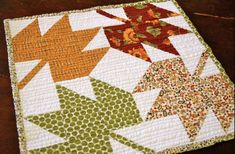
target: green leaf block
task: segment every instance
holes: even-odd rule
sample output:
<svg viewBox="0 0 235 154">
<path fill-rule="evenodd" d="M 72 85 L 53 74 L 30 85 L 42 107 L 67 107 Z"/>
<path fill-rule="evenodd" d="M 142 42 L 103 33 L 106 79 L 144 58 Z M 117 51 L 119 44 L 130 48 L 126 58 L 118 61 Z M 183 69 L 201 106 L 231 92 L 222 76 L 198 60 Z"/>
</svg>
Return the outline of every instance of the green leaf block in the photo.
<svg viewBox="0 0 235 154">
<path fill-rule="evenodd" d="M 59 136 L 64 139 L 66 142 L 43 148 L 32 150 L 31 149 L 30 153 L 97 153 L 108 153 L 113 152 L 109 140 L 110 136 L 113 132 L 112 131 L 122 128 L 132 126 L 143 122 L 139 114 L 139 110 L 137 109 L 136 104 L 131 94 L 125 91 L 98 80 L 91 78 L 92 87 L 95 94 L 97 100 L 92 100 L 84 96 L 82 96 L 62 86 L 58 85 L 56 86 L 58 95 L 59 97 L 61 110 L 35 116 L 31 116 L 26 119 L 31 122 L 36 124 L 49 132 Z"/>
</svg>

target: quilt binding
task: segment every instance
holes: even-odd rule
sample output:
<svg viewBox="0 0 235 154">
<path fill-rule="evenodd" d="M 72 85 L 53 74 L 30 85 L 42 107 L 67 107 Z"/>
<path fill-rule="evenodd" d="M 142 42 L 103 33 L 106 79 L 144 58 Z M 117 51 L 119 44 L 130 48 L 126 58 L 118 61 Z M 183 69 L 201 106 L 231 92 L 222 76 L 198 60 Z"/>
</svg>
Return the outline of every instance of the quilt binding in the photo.
<svg viewBox="0 0 235 154">
<path fill-rule="evenodd" d="M 161 2 L 165 2 L 170 0 L 145 0 L 145 1 L 112 5 L 102 6 L 91 7 L 91 8 L 79 10 L 65 11 L 57 13 L 53 13 L 38 15 L 22 17 L 21 18 L 7 19 L 4 20 L 4 26 L 7 45 L 8 59 L 9 69 L 11 81 L 12 93 L 13 95 L 16 120 L 18 136 L 20 153 L 23 154 L 27 154 L 28 152 L 26 145 L 26 141 L 23 122 L 24 118 L 20 99 L 19 90 L 17 86 L 17 80 L 15 64 L 13 57 L 12 41 L 11 34 L 9 26 L 9 20 L 14 20 L 31 19 L 40 17 L 60 15 L 75 13 L 85 12 L 98 9 L 103 9 L 123 7 L 140 5 L 148 3 Z M 199 142 L 187 144 L 185 145 L 166 149 L 156 153 L 180 153 L 199 149 L 211 146 L 217 143 L 234 139 L 234 133 L 229 133 L 229 134 L 217 137 L 211 138 L 211 139 Z M 212 50 L 204 40 L 186 14 L 176 1 L 176 0 L 171 0 L 172 1 L 191 28 L 193 33 L 197 36 L 200 41 L 206 48 L 209 54 L 213 61 L 219 69 L 222 76 L 225 80 L 227 80 L 230 85 L 234 87 L 234 84 L 226 73 L 220 62 L 216 58 L 212 51 Z"/>
</svg>

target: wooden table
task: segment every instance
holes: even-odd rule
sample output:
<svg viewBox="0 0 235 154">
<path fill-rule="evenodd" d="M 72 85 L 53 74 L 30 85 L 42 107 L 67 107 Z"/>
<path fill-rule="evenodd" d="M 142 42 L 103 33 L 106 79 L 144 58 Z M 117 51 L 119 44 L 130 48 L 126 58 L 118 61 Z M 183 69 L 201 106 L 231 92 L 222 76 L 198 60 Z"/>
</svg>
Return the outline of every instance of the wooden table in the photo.
<svg viewBox="0 0 235 154">
<path fill-rule="evenodd" d="M 137 0 L 34 0 L 36 1 L 28 0 L 0 0 L 0 153 L 5 154 L 15 154 L 19 153 L 17 134 L 16 128 L 15 115 L 11 90 L 7 58 L 7 51 L 3 23 L 3 19 L 35 15 L 39 14 L 57 12 L 76 9 L 82 9 L 99 5 L 107 5 L 131 2 L 135 2 Z M 221 62 L 227 73 L 233 82 L 235 81 L 234 55 L 235 51 L 234 32 L 235 31 L 234 26 L 235 19 L 234 11 L 235 5 L 234 0 L 228 0 L 224 1 L 218 0 L 178 0 L 179 5 L 183 8 L 207 43 L 211 46 L 216 57 Z M 189 153 L 193 154 L 204 153 L 219 153 L 228 154 L 235 150 L 233 145 L 233 141 L 223 142 L 214 146 L 195 151 Z"/>
</svg>

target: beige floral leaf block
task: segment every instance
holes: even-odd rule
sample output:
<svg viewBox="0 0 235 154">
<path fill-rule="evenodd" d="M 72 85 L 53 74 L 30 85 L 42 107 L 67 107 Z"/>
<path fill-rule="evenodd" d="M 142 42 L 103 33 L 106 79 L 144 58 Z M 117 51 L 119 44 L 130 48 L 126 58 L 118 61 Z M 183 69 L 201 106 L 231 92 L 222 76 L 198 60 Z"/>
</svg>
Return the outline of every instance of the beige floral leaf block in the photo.
<svg viewBox="0 0 235 154">
<path fill-rule="evenodd" d="M 204 41 L 175 0 L 148 0 L 141 2 L 93 8 L 82 10 L 78 10 L 5 20 L 5 26 L 8 48 L 9 62 L 19 138 L 19 142 L 21 153 L 76 153 L 80 154 L 93 153 L 100 154 L 104 153 L 125 154 L 156 153 L 175 153 L 198 149 L 212 145 L 218 142 L 234 139 L 234 85 L 226 74 L 224 70 L 213 54 L 210 48 Z"/>
<path fill-rule="evenodd" d="M 188 72 L 183 63 L 181 58 L 176 58 L 168 60 L 157 62 L 152 64 L 146 72 L 143 78 L 133 92 L 140 92 L 157 88 L 162 88 L 159 95 L 155 101 L 150 111 L 148 116 L 148 120 L 164 117 L 171 115 L 177 114 L 180 118 L 191 140 L 193 141 L 197 135 L 208 113 L 209 108 L 213 111 L 220 123 L 225 132 L 227 132 L 231 125 L 231 122 L 234 117 L 234 87 L 227 82 L 220 73 L 204 78 L 200 77 L 202 69 L 206 67 L 205 63 L 209 58 L 206 52 L 202 57 L 197 70 L 193 76 Z M 205 69 L 210 69 L 211 72 L 213 66 Z"/>
</svg>

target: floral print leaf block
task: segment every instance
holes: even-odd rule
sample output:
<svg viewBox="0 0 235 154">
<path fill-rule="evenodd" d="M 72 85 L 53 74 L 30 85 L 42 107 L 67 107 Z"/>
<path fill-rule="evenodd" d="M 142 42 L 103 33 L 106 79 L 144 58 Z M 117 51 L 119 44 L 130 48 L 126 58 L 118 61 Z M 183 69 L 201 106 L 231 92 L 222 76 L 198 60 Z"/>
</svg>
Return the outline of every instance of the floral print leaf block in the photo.
<svg viewBox="0 0 235 154">
<path fill-rule="evenodd" d="M 105 27 L 105 33 L 112 47 L 120 50 L 124 52 L 142 59 L 151 62 L 150 58 L 143 47 L 142 43 L 147 44 L 170 53 L 178 55 L 178 53 L 171 43 L 168 38 L 170 36 L 188 33 L 188 30 L 172 25 L 160 20 L 161 18 L 174 17 L 180 14 L 160 8 L 152 4 L 144 4 L 142 5 L 125 7 L 124 10 L 129 20 L 119 18 L 108 13 L 102 10 L 97 10 L 97 12 L 108 18 L 112 18 L 124 22 L 125 24 L 114 26 Z"/>
<path fill-rule="evenodd" d="M 230 140 L 234 138 L 234 85 L 231 81 L 218 61 L 213 54 L 211 49 L 204 41 L 186 15 L 175 0 L 148 0 L 148 1 L 78 10 L 13 19 L 4 20 L 8 49 L 9 65 L 11 76 L 20 150 L 22 154 L 32 153 L 39 154 L 56 154 L 60 153 L 93 154 L 113 153 L 118 154 L 130 154 L 179 153 L 209 146 L 219 142 Z"/>
<path fill-rule="evenodd" d="M 188 134 L 191 140 L 194 140 L 201 128 L 205 119 L 209 109 L 212 109 L 221 124 L 222 127 L 226 132 L 230 126 L 232 120 L 234 116 L 234 88 L 226 82 L 220 74 L 208 77 L 201 79 L 200 74 L 196 75 L 190 75 L 183 64 L 182 59 L 178 58 L 174 58 L 174 59 L 162 61 L 162 62 L 153 63 L 146 72 L 143 78 L 135 89 L 135 92 L 150 90 L 156 88 L 162 88 L 160 94 L 157 98 L 152 107 L 148 116 L 149 120 L 163 117 L 171 115 L 177 114 L 183 123 Z"/>
</svg>

